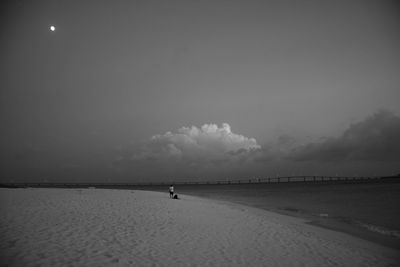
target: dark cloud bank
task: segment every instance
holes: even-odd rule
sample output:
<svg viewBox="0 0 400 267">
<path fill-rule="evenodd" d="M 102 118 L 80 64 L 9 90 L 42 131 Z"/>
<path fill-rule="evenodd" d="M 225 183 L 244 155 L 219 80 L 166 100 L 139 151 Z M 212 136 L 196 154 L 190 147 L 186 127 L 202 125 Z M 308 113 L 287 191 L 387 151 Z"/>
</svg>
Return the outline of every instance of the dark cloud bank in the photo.
<svg viewBox="0 0 400 267">
<path fill-rule="evenodd" d="M 294 148 L 288 158 L 297 161 L 304 161 L 311 160 L 329 162 L 356 161 L 395 161 L 400 162 L 400 118 L 387 111 L 381 111 L 360 122 L 353 124 L 338 138 L 329 138 L 323 142 L 317 143 L 311 143 L 304 146 Z"/>
</svg>

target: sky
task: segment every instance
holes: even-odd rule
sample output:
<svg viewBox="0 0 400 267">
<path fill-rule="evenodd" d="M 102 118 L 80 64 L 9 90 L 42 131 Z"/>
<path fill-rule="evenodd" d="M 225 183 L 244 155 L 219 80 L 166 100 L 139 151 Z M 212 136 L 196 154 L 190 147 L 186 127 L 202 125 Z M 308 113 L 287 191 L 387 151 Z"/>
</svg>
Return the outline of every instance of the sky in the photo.
<svg viewBox="0 0 400 267">
<path fill-rule="evenodd" d="M 0 16 L 0 124 L 0 181 L 55 182 L 121 182 L 213 180 L 292 175 L 388 175 L 400 173 L 400 21 L 400 6 L 394 1 L 236 1 L 208 0 L 194 1 L 15 1 L 1 1 Z"/>
</svg>

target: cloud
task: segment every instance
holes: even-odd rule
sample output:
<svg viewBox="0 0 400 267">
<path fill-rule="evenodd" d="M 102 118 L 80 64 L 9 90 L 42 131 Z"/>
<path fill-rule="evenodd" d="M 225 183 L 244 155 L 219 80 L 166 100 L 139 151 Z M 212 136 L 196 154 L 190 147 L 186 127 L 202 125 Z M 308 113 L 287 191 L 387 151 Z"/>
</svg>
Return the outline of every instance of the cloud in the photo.
<svg viewBox="0 0 400 267">
<path fill-rule="evenodd" d="M 138 147 L 132 147 L 127 151 L 121 152 L 118 158 L 115 162 L 116 167 L 120 170 L 126 167 L 140 171 L 147 172 L 146 168 L 150 166 L 164 172 L 172 171 L 189 173 L 194 170 L 197 172 L 208 171 L 206 172 L 219 171 L 229 168 L 235 168 L 234 164 L 239 162 L 245 164 L 251 154 L 262 148 L 254 138 L 249 138 L 239 134 L 233 133 L 229 124 L 223 123 L 221 127 L 215 124 L 205 124 L 199 128 L 195 126 L 187 127 L 183 127 L 174 132 L 169 132 L 152 136 L 149 140 Z"/>
<path fill-rule="evenodd" d="M 330 138 L 318 143 L 311 143 L 292 149 L 291 153 L 287 155 L 288 158 L 297 161 L 305 161 L 314 160 L 327 162 L 354 161 L 400 161 L 400 117 L 388 111 L 381 110 L 363 121 L 353 124 L 338 138 Z"/>
<path fill-rule="evenodd" d="M 183 127 L 178 129 L 176 133 L 168 132 L 164 134 L 152 136 L 148 142 L 142 147 L 140 152 L 133 155 L 133 159 L 168 160 L 199 161 L 222 160 L 235 156 L 240 152 L 248 152 L 252 150 L 261 148 L 254 138 L 249 138 L 232 132 L 229 124 L 225 123 L 220 128 L 215 124 L 205 124 L 200 128 L 195 126 L 189 127 Z"/>
<path fill-rule="evenodd" d="M 282 135 L 274 141 L 269 142 L 260 146 L 255 139 L 232 132 L 231 128 L 227 123 L 220 126 L 213 124 L 206 124 L 201 127 L 183 127 L 174 132 L 155 135 L 139 145 L 132 145 L 128 147 L 122 147 L 117 151 L 113 167 L 121 177 L 130 177 L 141 180 L 200 180 L 245 178 L 254 177 L 262 178 L 271 175 L 309 175 L 322 174 L 326 175 L 341 174 L 351 175 L 358 174 L 384 174 L 398 169 L 397 164 L 400 159 L 400 118 L 389 111 L 380 111 L 362 121 L 351 125 L 339 137 L 321 138 L 316 141 L 300 141 L 289 135 Z"/>
</svg>

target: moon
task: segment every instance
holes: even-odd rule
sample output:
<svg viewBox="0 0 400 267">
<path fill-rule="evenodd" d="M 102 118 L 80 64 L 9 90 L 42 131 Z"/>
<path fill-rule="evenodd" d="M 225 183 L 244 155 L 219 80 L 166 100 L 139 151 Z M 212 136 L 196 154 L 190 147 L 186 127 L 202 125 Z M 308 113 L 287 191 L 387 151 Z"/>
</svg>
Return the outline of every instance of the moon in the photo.
<svg viewBox="0 0 400 267">
<path fill-rule="evenodd" d="M 51 31 L 54 32 L 56 28 L 54 27 L 56 26 L 51 25 L 50 28 Z"/>
</svg>

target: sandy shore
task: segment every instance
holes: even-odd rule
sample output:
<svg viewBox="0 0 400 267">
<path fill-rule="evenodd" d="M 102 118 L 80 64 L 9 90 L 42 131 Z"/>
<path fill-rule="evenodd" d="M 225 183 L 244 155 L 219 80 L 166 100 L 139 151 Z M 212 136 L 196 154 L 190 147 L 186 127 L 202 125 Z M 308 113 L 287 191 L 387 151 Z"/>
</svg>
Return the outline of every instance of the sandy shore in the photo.
<svg viewBox="0 0 400 267">
<path fill-rule="evenodd" d="M 210 200 L 188 196 L 181 196 L 182 200 L 171 200 L 166 193 L 122 190 L 84 189 L 0 189 L 1 216 L 0 221 L 0 246 L 2 265 L 9 266 L 127 266 L 131 265 L 142 266 L 394 266 L 399 265 L 398 251 L 344 234 L 306 224 L 304 220 L 235 204 L 223 204 Z"/>
<path fill-rule="evenodd" d="M 341 183 L 309 184 L 305 183 L 257 184 L 223 185 L 179 185 L 176 189 L 182 194 L 190 195 L 225 202 L 235 203 L 304 219 L 313 224 L 352 235 L 369 241 L 400 250 L 400 211 L 399 207 L 400 199 L 400 182 L 390 183 L 367 183 L 355 184 Z M 165 192 L 165 186 L 149 186 L 140 189 L 146 190 Z"/>
</svg>

